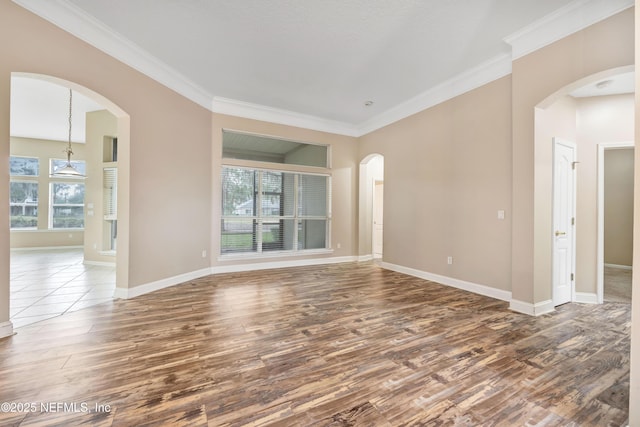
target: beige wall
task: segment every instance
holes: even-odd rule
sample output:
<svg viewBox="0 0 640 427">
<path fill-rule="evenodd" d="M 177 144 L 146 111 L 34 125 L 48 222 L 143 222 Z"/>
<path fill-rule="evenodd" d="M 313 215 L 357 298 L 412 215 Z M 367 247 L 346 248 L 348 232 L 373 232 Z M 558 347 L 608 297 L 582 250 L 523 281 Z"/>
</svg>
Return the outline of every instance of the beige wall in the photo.
<svg viewBox="0 0 640 427">
<path fill-rule="evenodd" d="M 633 191 L 634 149 L 613 149 L 605 151 L 604 168 L 605 166 L 604 181 L 605 202 L 604 213 L 604 263 L 631 267 L 633 252 Z"/>
<path fill-rule="evenodd" d="M 0 2 L 0 11 L 3 24 L 0 28 L 0 37 L 11 42 L 0 44 L 0 127 L 5 144 L 0 144 L 0 158 L 8 158 L 10 81 L 12 71 L 43 74 L 70 81 L 96 92 L 109 100 L 127 114 L 131 125 L 128 129 L 126 117 L 118 116 L 122 147 L 120 166 L 124 166 L 121 178 L 131 183 L 122 192 L 123 202 L 118 205 L 128 213 L 128 221 L 122 221 L 121 236 L 129 237 L 128 244 L 121 245 L 118 255 L 129 261 L 129 267 L 118 258 L 118 287 L 132 287 L 209 267 L 209 260 L 201 258 L 201 251 L 209 247 L 211 238 L 211 113 L 167 88 L 10 2 Z M 9 262 L 8 227 L 0 230 L 0 322 L 8 320 L 8 294 Z M 8 199 L 8 162 L 3 160 L 0 164 L 0 198 Z M 7 210 L 0 210 L 0 223 L 8 224 Z M 186 216 L 182 206 L 191 206 Z M 175 169 L 181 173 L 167 173 Z"/>
<path fill-rule="evenodd" d="M 64 151 L 68 142 L 25 138 L 19 137 L 10 137 L 10 154 L 16 156 L 37 157 L 39 161 L 39 174 L 38 178 L 22 177 L 12 177 L 13 181 L 38 182 L 38 230 L 14 230 L 10 232 L 10 248 L 29 248 L 67 246 L 82 246 L 84 231 L 76 229 L 70 230 L 52 230 L 48 228 L 49 218 L 49 208 L 50 188 L 49 183 L 53 181 L 49 176 L 49 159 L 65 159 Z M 73 143 L 74 160 L 86 160 L 85 151 L 85 144 Z M 75 180 L 62 180 L 66 182 L 78 182 Z"/>
<path fill-rule="evenodd" d="M 545 172 L 546 165 L 537 163 L 536 146 L 539 142 L 535 132 L 534 109 L 544 101 L 549 105 L 549 97 L 559 99 L 567 93 L 562 91 L 576 81 L 601 72 L 634 64 L 633 48 L 634 12 L 629 9 L 523 57 L 513 61 L 512 146 L 512 206 L 513 212 L 512 245 L 512 294 L 514 299 L 531 305 L 551 300 L 550 266 L 551 260 L 551 245 L 545 244 L 552 232 L 549 225 L 547 201 L 551 200 L 550 186 L 536 187 L 538 175 Z"/>
<path fill-rule="evenodd" d="M 361 138 L 360 160 L 373 153 L 384 154 L 384 262 L 506 290 L 510 290 L 511 166 L 510 149 L 511 123 L 511 78 L 506 77 L 371 133 Z M 497 210 L 506 210 L 506 220 L 497 220 Z M 447 256 L 455 258 L 452 265 L 447 264 Z M 367 248 L 359 250 L 361 254 L 371 250 Z"/>
<path fill-rule="evenodd" d="M 285 261 L 289 258 L 294 259 L 301 259 L 352 256 L 357 253 L 357 205 L 358 201 L 357 178 L 357 142 L 355 138 L 253 120 L 213 113 L 212 133 L 213 147 L 210 160 L 213 165 L 212 188 L 213 233 L 211 241 L 211 265 L 216 266 L 226 266 L 239 264 L 273 262 L 273 258 L 261 258 L 249 257 L 245 260 L 219 260 L 220 248 L 221 188 L 220 173 L 222 162 L 222 129 L 272 136 L 303 142 L 329 145 L 332 158 L 331 166 L 332 186 L 331 190 L 332 208 L 331 240 L 333 252 L 321 255 L 313 255 L 278 258 L 278 261 Z"/>
</svg>

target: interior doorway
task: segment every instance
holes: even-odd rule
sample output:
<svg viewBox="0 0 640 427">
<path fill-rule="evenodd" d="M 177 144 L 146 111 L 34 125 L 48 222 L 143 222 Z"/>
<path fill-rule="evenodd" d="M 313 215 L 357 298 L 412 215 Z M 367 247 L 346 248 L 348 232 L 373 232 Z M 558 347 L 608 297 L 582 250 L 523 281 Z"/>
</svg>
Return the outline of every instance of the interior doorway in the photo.
<svg viewBox="0 0 640 427">
<path fill-rule="evenodd" d="M 374 189 L 373 196 L 374 194 L 373 207 L 373 231 L 372 235 L 373 243 L 373 255 L 374 259 L 381 259 L 383 254 L 383 222 L 384 203 L 383 205 L 384 197 L 384 182 L 377 180 L 374 183 Z"/>
<path fill-rule="evenodd" d="M 602 143 L 598 145 L 598 203 L 597 296 L 599 304 L 605 301 L 614 302 L 631 303 L 631 285 L 633 245 L 632 239 L 634 210 L 633 206 L 634 142 L 623 142 L 621 143 Z"/>
<path fill-rule="evenodd" d="M 117 285 L 127 287 L 128 253 L 116 253 L 112 240 L 102 239 L 104 228 L 112 237 L 112 228 L 105 228 L 104 223 L 111 225 L 116 219 L 124 224 L 125 233 L 119 232 L 118 240 L 128 242 L 128 192 L 129 116 L 108 99 L 80 85 L 50 76 L 26 73 L 12 73 L 10 151 L 10 242 L 5 242 L 10 249 L 9 308 L 13 327 L 19 327 L 112 299 Z M 51 174 L 63 151 L 59 146 L 74 143 L 72 162 L 85 177 L 79 178 L 62 177 Z M 105 172 L 117 169 L 127 173 L 114 174 L 107 189 Z M 115 148 L 114 139 L 119 136 L 120 161 L 113 155 Z M 107 204 L 113 212 L 106 212 Z"/>
<path fill-rule="evenodd" d="M 379 259 L 383 258 L 384 246 L 383 213 L 384 209 L 384 156 L 380 154 L 370 154 L 363 159 L 360 164 L 359 205 L 360 210 L 359 219 L 359 259 L 362 261 L 374 259 Z"/>
<path fill-rule="evenodd" d="M 576 190 L 575 170 L 576 160 L 576 143 L 560 139 L 554 137 L 553 186 L 553 226 L 554 230 L 553 243 L 553 305 L 556 306 L 570 302 L 574 300 L 575 254 L 575 224 Z"/>
</svg>

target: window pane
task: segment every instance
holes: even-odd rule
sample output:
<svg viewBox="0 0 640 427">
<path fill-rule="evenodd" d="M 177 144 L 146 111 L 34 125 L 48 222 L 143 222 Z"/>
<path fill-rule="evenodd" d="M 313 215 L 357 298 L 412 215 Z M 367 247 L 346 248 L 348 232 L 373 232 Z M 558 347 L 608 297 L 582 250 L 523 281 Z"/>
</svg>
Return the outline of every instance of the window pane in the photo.
<svg viewBox="0 0 640 427">
<path fill-rule="evenodd" d="M 58 159 L 51 159 L 51 164 L 50 169 L 51 173 L 52 173 L 59 168 L 62 168 L 66 166 L 67 162 L 66 160 Z M 72 160 L 71 163 L 74 168 L 83 175 L 86 175 L 86 165 L 85 161 L 79 160 L 76 161 Z"/>
<path fill-rule="evenodd" d="M 327 222 L 326 220 L 299 220 L 298 225 L 298 249 L 315 249 L 326 248 Z"/>
<path fill-rule="evenodd" d="M 37 158 L 10 156 L 10 174 L 13 176 L 39 176 L 39 161 Z"/>
<path fill-rule="evenodd" d="M 250 219 L 222 219 L 221 226 L 221 253 L 246 252 L 252 252 L 256 251 L 256 231 L 257 221 Z"/>
<path fill-rule="evenodd" d="M 84 202 L 85 188 L 84 184 L 51 183 L 51 228 L 84 228 Z"/>
<path fill-rule="evenodd" d="M 299 196 L 298 203 L 298 216 L 327 216 L 327 182 L 328 178 L 326 176 L 306 175 L 300 175 L 298 192 Z"/>
<path fill-rule="evenodd" d="M 52 201 L 54 205 L 61 204 L 67 205 L 84 204 L 85 185 L 83 184 L 52 183 Z"/>
<path fill-rule="evenodd" d="M 282 189 L 283 173 L 275 172 L 262 172 L 262 186 L 261 209 L 261 216 L 281 216 L 282 214 L 281 204 L 282 200 Z"/>
<path fill-rule="evenodd" d="M 223 200 L 222 207 L 223 211 L 223 215 L 254 216 L 256 213 L 255 205 L 256 171 L 237 168 L 223 168 L 222 172 Z"/>
<path fill-rule="evenodd" d="M 52 228 L 84 228 L 84 221 L 83 206 L 71 206 L 67 207 L 63 206 L 54 206 L 53 211 Z"/>
<path fill-rule="evenodd" d="M 13 229 L 33 229 L 37 228 L 38 198 L 38 183 L 16 182 L 10 182 L 10 227 Z"/>
</svg>

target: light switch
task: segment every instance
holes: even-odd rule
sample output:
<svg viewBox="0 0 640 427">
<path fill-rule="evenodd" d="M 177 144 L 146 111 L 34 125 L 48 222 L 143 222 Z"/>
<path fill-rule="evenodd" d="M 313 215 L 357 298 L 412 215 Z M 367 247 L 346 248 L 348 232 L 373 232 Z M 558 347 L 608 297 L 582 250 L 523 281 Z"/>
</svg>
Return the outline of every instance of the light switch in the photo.
<svg viewBox="0 0 640 427">
<path fill-rule="evenodd" d="M 501 220 L 505 219 L 505 211 L 503 210 L 498 210 L 497 214 L 497 218 Z"/>
</svg>

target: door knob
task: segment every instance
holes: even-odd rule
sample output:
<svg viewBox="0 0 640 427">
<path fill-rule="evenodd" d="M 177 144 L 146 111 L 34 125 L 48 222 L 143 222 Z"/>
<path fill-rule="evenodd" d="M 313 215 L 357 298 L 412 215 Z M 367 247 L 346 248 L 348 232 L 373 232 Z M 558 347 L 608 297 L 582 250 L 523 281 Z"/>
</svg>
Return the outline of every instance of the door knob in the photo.
<svg viewBox="0 0 640 427">
<path fill-rule="evenodd" d="M 566 232 L 556 231 L 555 232 L 555 236 L 558 237 L 556 236 L 561 236 L 566 235 Z"/>
</svg>

